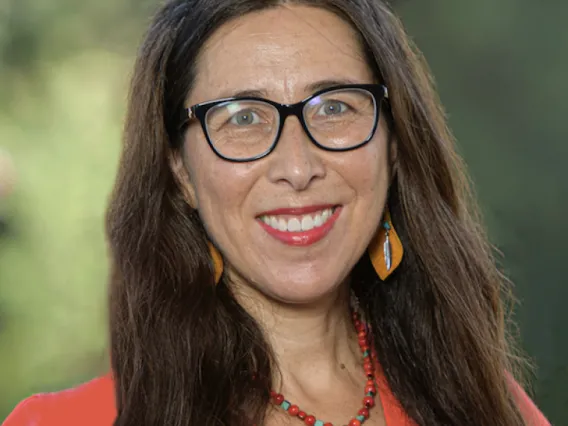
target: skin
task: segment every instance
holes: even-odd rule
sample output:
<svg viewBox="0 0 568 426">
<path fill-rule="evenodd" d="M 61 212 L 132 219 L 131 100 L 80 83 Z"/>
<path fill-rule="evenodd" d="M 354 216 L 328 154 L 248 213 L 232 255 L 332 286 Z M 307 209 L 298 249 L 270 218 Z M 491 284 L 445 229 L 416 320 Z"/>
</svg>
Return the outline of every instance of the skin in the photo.
<svg viewBox="0 0 568 426">
<path fill-rule="evenodd" d="M 380 118 L 378 131 L 368 144 L 356 150 L 339 153 L 327 152 L 312 145 L 296 117 L 288 117 L 276 150 L 262 160 L 246 163 L 231 163 L 218 158 L 210 148 L 198 122 L 188 128 L 182 158 L 174 158 L 172 166 L 185 191 L 188 202 L 198 210 L 210 237 L 220 249 L 225 261 L 225 268 L 239 300 L 264 327 L 278 360 L 281 375 L 275 376 L 275 383 L 285 396 L 323 420 L 341 424 L 347 423 L 361 407 L 362 391 L 365 381 L 361 367 L 362 361 L 349 313 L 348 274 L 367 247 L 378 226 L 384 209 L 389 181 L 389 161 L 394 161 L 395 151 L 387 152 L 387 132 L 384 118 Z M 311 94 L 309 86 L 323 80 L 344 80 L 356 83 L 374 83 L 374 76 L 365 60 L 353 29 L 334 14 L 321 9 L 291 5 L 243 16 L 218 29 L 204 46 L 197 67 L 197 79 L 185 105 L 189 105 L 233 95 L 244 90 L 259 90 L 263 97 L 284 103 L 298 102 Z M 257 222 L 257 216 L 268 209 L 338 203 L 344 208 L 334 227 L 324 239 L 309 247 L 288 246 L 269 235 Z M 276 425 L 300 422 L 276 410 L 269 413 L 268 424 Z M 367 425 L 384 424 L 379 403 Z"/>
</svg>

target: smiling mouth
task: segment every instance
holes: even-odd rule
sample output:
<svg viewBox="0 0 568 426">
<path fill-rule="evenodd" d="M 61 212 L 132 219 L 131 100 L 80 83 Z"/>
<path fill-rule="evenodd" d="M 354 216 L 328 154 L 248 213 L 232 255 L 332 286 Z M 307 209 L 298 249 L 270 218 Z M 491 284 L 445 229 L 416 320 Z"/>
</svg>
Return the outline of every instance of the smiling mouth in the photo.
<svg viewBox="0 0 568 426">
<path fill-rule="evenodd" d="M 298 208 L 286 208 L 274 210 L 257 216 L 256 220 L 267 234 L 287 245 L 294 246 L 310 246 L 325 238 L 333 228 L 339 217 L 343 209 L 342 205 L 323 205 Z"/>
<path fill-rule="evenodd" d="M 295 233 L 309 231 L 324 226 L 330 219 L 339 206 L 335 206 L 333 207 L 327 208 L 307 214 L 301 215 L 262 215 L 257 218 L 262 221 L 262 222 L 277 231 Z"/>
</svg>

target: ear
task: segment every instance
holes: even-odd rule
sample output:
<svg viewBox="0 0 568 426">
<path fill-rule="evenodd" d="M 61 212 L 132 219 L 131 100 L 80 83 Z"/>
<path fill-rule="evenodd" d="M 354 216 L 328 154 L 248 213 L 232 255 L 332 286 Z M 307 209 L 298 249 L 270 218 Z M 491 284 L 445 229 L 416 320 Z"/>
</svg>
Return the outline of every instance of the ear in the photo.
<svg viewBox="0 0 568 426">
<path fill-rule="evenodd" d="M 175 152 L 171 152 L 169 156 L 169 164 L 177 184 L 181 191 L 186 202 L 194 209 L 198 209 L 198 203 L 194 185 L 193 185 L 187 168 L 184 161 L 183 156 L 179 151 Z"/>
</svg>

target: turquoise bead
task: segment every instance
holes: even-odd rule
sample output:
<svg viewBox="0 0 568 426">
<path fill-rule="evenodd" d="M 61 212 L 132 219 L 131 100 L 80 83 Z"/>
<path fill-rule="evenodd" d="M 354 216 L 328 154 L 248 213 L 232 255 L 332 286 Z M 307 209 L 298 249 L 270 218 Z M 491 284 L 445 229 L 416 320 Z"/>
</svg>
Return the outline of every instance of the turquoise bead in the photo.
<svg viewBox="0 0 568 426">
<path fill-rule="evenodd" d="M 281 406 L 286 412 L 290 407 L 291 405 L 289 401 L 284 400 L 281 405 Z"/>
<path fill-rule="evenodd" d="M 324 426 L 324 422 L 319 420 L 316 420 L 315 424 L 313 425 L 316 426 Z"/>
<path fill-rule="evenodd" d="M 365 396 L 372 396 L 370 397 L 374 396 L 373 392 L 369 392 L 365 394 L 367 395 Z"/>
<path fill-rule="evenodd" d="M 357 415 L 359 416 L 356 416 L 356 419 L 360 421 L 362 424 L 365 420 L 365 417 L 361 415 Z"/>
<path fill-rule="evenodd" d="M 363 357 L 365 358 L 369 356 L 370 354 L 370 353 L 367 349 L 365 352 L 364 350 Z"/>
</svg>

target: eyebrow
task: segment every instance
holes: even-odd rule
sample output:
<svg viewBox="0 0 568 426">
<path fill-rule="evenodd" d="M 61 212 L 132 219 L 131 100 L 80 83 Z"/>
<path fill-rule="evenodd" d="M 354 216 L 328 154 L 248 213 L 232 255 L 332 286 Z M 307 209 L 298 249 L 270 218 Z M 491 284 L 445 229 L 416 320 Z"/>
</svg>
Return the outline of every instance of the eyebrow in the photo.
<svg viewBox="0 0 568 426">
<path fill-rule="evenodd" d="M 360 83 L 350 79 L 325 79 L 327 80 L 322 80 L 309 84 L 305 88 L 306 93 L 312 93 L 332 87 L 336 86 L 354 84 Z M 227 98 L 234 97 L 238 98 L 245 97 L 268 97 L 268 91 L 265 89 L 245 89 L 237 92 L 233 92 L 229 93 L 225 92 L 220 98 Z"/>
</svg>

